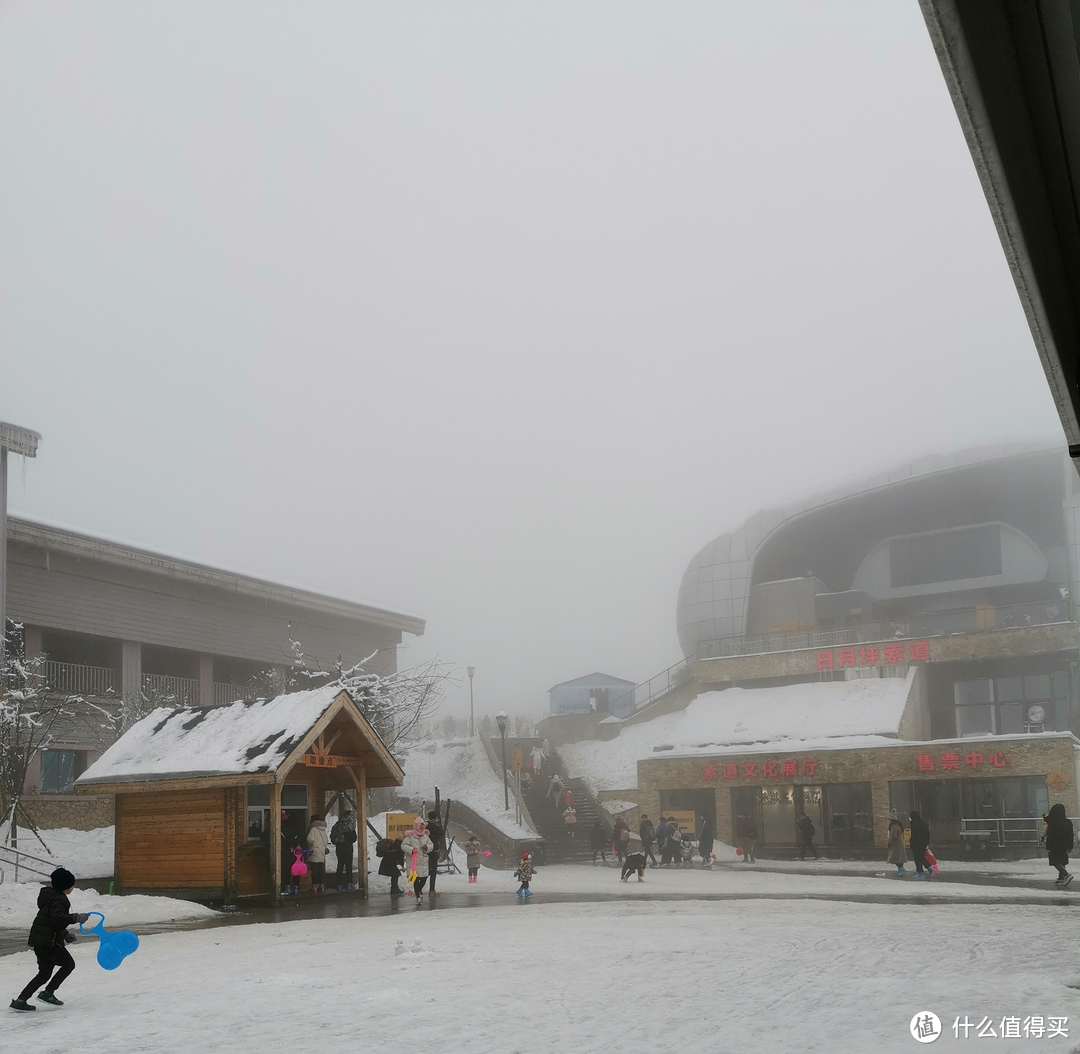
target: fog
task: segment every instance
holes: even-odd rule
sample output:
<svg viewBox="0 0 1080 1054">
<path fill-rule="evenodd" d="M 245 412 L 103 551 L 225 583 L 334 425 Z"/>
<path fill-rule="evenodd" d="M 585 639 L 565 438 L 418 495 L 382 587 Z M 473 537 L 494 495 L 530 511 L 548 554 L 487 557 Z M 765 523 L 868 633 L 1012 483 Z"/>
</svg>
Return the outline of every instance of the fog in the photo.
<svg viewBox="0 0 1080 1054">
<path fill-rule="evenodd" d="M 401 650 L 402 665 L 437 654 L 460 669 L 447 709 L 468 712 L 467 664 L 476 665 L 476 710 L 541 714 L 551 684 L 597 670 L 639 681 L 679 659 L 674 610 L 682 570 L 702 544 L 759 508 L 929 452 L 1017 439 L 1060 440 L 1060 426 L 963 137 L 915 0 L 878 4 L 380 3 L 185 3 L 6 3 L 0 11 L 0 417 L 43 433 L 38 460 L 13 469 L 11 511 L 422 616 L 429 631 Z"/>
</svg>

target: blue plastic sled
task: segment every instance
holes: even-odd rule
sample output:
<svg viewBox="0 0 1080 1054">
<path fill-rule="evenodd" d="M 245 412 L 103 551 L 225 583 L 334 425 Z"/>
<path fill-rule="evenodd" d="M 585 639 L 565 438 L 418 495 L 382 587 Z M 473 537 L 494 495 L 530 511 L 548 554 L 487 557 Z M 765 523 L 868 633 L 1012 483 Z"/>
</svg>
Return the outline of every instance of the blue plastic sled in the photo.
<svg viewBox="0 0 1080 1054">
<path fill-rule="evenodd" d="M 90 916 L 96 915 L 101 921 L 90 930 L 86 930 L 80 922 L 79 927 L 81 933 L 91 935 L 96 935 L 99 939 L 97 958 L 99 965 L 106 970 L 115 970 L 128 955 L 132 954 L 139 948 L 139 939 L 133 931 L 123 931 L 109 932 L 104 929 L 104 914 L 91 911 Z"/>
</svg>

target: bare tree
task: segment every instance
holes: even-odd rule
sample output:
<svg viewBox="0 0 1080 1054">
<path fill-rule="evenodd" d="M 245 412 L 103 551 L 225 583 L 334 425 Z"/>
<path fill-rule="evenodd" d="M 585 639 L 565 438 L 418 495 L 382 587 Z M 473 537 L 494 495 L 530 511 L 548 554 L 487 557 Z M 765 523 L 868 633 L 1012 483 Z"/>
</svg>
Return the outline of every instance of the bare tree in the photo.
<svg viewBox="0 0 1080 1054">
<path fill-rule="evenodd" d="M 7 843 L 18 849 L 19 820 L 45 845 L 31 816 L 22 803 L 27 775 L 38 756 L 55 742 L 57 733 L 69 727 L 83 701 L 80 697 L 50 691 L 44 678 L 44 658 L 27 659 L 8 650 L 0 662 L 0 815 L 8 821 Z"/>
</svg>

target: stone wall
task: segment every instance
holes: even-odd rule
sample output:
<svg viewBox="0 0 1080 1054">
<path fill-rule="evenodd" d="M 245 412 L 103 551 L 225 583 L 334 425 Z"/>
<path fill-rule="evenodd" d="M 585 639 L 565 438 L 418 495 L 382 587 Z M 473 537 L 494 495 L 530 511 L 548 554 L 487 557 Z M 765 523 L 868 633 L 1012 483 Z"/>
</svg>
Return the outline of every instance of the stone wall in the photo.
<svg viewBox="0 0 1080 1054">
<path fill-rule="evenodd" d="M 824 750 L 799 749 L 795 751 L 654 758 L 638 761 L 638 803 L 651 817 L 660 814 L 660 791 L 691 788 L 712 789 L 716 795 L 717 838 L 734 844 L 731 787 L 870 783 L 873 802 L 874 845 L 884 847 L 887 843 L 890 781 L 1033 775 L 1045 777 L 1055 768 L 1070 775 L 1070 783 L 1060 791 L 1048 787 L 1049 803 L 1063 802 L 1070 817 L 1080 814 L 1076 783 L 1075 739 L 1068 734 L 898 744 L 894 746 Z M 940 769 L 941 753 L 959 753 L 960 770 Z M 998 769 L 990 765 L 990 755 L 1000 751 L 1008 755 L 1008 764 Z M 965 764 L 966 754 L 981 753 L 985 762 L 976 770 Z M 919 755 L 929 754 L 934 762 L 934 772 L 920 772 Z M 781 776 L 783 761 L 796 761 L 797 770 L 795 776 Z M 737 778 L 723 779 L 723 765 L 737 765 Z M 744 764 L 756 765 L 757 776 L 745 777 Z M 774 766 L 778 775 L 762 778 L 761 769 Z M 803 761 L 815 761 L 810 774 L 803 774 Z"/>
<path fill-rule="evenodd" d="M 68 828 L 78 830 L 90 830 L 114 825 L 114 795 L 93 796 L 29 795 L 22 799 L 22 804 L 37 826 L 43 829 Z"/>
</svg>

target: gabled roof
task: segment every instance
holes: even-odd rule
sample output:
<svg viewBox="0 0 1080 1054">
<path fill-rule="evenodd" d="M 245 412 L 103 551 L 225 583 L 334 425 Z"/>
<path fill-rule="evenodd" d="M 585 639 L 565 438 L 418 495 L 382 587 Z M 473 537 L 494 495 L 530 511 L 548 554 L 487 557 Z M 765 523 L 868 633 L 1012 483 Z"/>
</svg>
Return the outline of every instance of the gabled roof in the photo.
<svg viewBox="0 0 1080 1054">
<path fill-rule="evenodd" d="M 548 693 L 563 687 L 596 687 L 619 686 L 636 687 L 636 682 L 626 680 L 598 672 L 592 674 L 558 683 L 548 690 Z"/>
<path fill-rule="evenodd" d="M 336 684 L 317 689 L 252 701 L 235 702 L 223 706 L 174 709 L 159 708 L 135 724 L 96 760 L 76 782 L 77 790 L 100 791 L 104 786 L 207 781 L 269 783 L 291 768 L 295 761 L 338 714 L 345 713 L 365 742 L 365 767 L 373 770 L 369 785 L 401 785 L 403 771 L 346 690 Z"/>
</svg>

